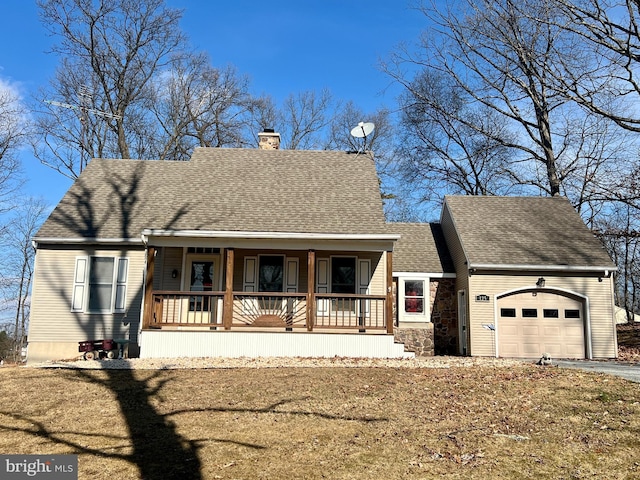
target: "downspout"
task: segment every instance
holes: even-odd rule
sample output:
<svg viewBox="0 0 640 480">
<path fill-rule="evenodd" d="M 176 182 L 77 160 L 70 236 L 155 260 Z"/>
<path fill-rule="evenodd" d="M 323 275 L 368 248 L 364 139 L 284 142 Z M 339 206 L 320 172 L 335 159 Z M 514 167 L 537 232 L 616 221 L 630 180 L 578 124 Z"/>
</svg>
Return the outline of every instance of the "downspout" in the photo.
<svg viewBox="0 0 640 480">
<path fill-rule="evenodd" d="M 587 359 L 591 360 L 593 359 L 592 346 L 591 322 L 590 315 L 590 306 L 589 297 L 587 296 L 584 301 L 585 311 L 585 322 L 586 334 L 587 338 L 586 339 Z"/>
<path fill-rule="evenodd" d="M 611 272 L 606 272 L 608 273 L 607 277 L 609 281 L 611 293 L 611 302 L 612 324 L 612 332 L 614 343 L 614 358 L 618 357 L 617 327 L 616 321 L 615 302 L 615 293 L 613 276 Z M 635 321 L 635 318 L 632 319 Z"/>
</svg>

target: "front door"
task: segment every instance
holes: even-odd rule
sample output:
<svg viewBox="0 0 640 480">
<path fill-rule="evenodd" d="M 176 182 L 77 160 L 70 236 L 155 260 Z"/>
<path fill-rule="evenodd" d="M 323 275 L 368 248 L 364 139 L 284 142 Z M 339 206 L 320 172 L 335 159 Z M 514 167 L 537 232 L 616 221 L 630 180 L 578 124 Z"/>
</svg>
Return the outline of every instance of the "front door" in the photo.
<svg viewBox="0 0 640 480">
<path fill-rule="evenodd" d="M 208 292 L 219 291 L 219 273 L 218 269 L 219 259 L 217 256 L 205 255 L 187 255 L 186 268 L 187 275 L 184 281 L 183 290 L 187 290 L 193 292 Z M 217 296 L 205 295 L 194 295 L 189 297 L 187 302 L 183 304 L 183 318 L 186 318 L 186 323 L 200 324 L 217 323 L 219 316 L 218 312 L 221 301 Z"/>
</svg>

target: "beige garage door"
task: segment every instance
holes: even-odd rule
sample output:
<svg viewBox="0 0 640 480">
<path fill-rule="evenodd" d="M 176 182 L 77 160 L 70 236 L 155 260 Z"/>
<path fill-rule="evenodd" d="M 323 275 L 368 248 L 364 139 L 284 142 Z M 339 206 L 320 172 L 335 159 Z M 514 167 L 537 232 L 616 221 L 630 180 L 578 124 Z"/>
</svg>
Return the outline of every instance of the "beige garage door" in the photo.
<svg viewBox="0 0 640 480">
<path fill-rule="evenodd" d="M 504 357 L 529 358 L 540 358 L 544 352 L 550 354 L 552 358 L 585 358 L 585 344 L 583 310 L 583 303 L 579 300 L 547 292 L 528 292 L 504 297 L 498 300 L 498 320 L 496 332 L 499 356 Z"/>
</svg>

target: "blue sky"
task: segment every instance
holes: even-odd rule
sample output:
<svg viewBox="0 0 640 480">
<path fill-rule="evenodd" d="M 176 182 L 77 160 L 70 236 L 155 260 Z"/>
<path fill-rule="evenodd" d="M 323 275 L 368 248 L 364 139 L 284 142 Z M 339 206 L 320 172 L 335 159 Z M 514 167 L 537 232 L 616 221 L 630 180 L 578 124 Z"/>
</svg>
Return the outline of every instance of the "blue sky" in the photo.
<svg viewBox="0 0 640 480">
<path fill-rule="evenodd" d="M 244 0 L 227 1 L 167 0 L 169 6 L 184 10 L 181 26 L 196 48 L 208 53 L 214 66 L 236 65 L 239 73 L 249 75 L 252 94 L 270 94 L 278 102 L 291 93 L 328 88 L 337 99 L 352 101 L 364 111 L 373 111 L 382 106 L 394 108 L 398 88 L 390 85 L 390 79 L 378 70 L 378 61 L 388 55 L 400 42 L 415 43 L 426 24 L 426 17 L 409 7 L 414 3 L 410 0 L 372 0 L 366 1 L 344 0 L 276 0 L 266 1 Z M 40 22 L 35 2 L 23 0 L 2 0 L 0 20 L 0 82 L 18 89 L 26 99 L 53 76 L 58 60 L 56 56 L 46 53 L 53 41 Z M 71 184 L 69 179 L 39 163 L 27 149 L 21 155 L 25 171 L 29 179 L 26 189 L 28 194 L 43 197 L 54 206 Z"/>
</svg>

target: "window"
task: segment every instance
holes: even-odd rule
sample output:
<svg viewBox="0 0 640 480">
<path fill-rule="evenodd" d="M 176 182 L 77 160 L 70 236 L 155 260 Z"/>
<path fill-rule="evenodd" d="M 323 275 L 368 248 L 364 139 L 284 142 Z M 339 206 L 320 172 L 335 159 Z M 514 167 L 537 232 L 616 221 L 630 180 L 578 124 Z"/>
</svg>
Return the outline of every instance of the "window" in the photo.
<svg viewBox="0 0 640 480">
<path fill-rule="evenodd" d="M 126 307 L 126 291 L 128 271 L 128 258 L 93 256 L 89 257 L 80 257 L 76 259 L 75 275 L 71 310 L 77 312 L 100 313 L 124 312 Z"/>
<path fill-rule="evenodd" d="M 259 257 L 258 288 L 258 292 L 284 292 L 284 256 L 273 256 L 263 255 Z M 277 308 L 282 299 L 277 297 L 260 298 L 260 307 L 265 310 Z"/>
<path fill-rule="evenodd" d="M 220 252 L 220 248 L 204 247 L 188 247 L 187 252 L 187 253 L 192 254 L 206 254 L 210 255 L 215 254 L 219 254 Z"/>
<path fill-rule="evenodd" d="M 258 291 L 263 292 L 283 292 L 284 280 L 284 256 L 259 256 L 259 279 Z"/>
<path fill-rule="evenodd" d="M 501 308 L 501 309 L 500 313 L 501 317 L 505 317 L 514 318 L 516 317 L 516 309 L 514 308 Z"/>
<path fill-rule="evenodd" d="M 331 293 L 337 293 L 356 294 L 356 259 L 353 257 L 332 257 L 331 282 Z"/>
<path fill-rule="evenodd" d="M 424 313 L 424 280 L 404 280 L 405 312 L 407 313 Z"/>
<path fill-rule="evenodd" d="M 543 317 L 546 318 L 559 318 L 559 313 L 558 309 L 544 309 L 543 312 Z"/>
<path fill-rule="evenodd" d="M 523 308 L 522 311 L 522 317 L 525 318 L 537 318 L 538 314 L 537 309 L 527 308 Z"/>
<path fill-rule="evenodd" d="M 91 257 L 90 261 L 89 280 L 89 296 L 88 301 L 89 311 L 94 311 L 98 312 L 110 310 L 113 288 L 114 264 L 114 259 L 107 257 Z"/>
<path fill-rule="evenodd" d="M 576 309 L 566 309 L 565 312 L 565 318 L 568 319 L 579 319 L 580 317 L 580 310 Z"/>
<path fill-rule="evenodd" d="M 331 257 L 331 292 L 342 294 L 356 294 L 356 257 Z M 356 312 L 356 302 L 352 299 L 334 298 L 332 301 L 332 311 L 345 311 Z"/>
</svg>

